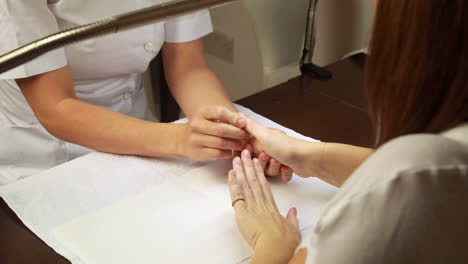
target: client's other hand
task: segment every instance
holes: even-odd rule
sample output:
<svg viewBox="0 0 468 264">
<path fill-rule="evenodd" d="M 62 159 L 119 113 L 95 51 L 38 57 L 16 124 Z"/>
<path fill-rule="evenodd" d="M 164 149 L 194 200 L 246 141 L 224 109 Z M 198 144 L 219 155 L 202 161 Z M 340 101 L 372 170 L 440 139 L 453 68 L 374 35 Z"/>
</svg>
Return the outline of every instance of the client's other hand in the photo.
<svg viewBox="0 0 468 264">
<path fill-rule="evenodd" d="M 268 182 L 265 177 L 260 161 L 257 159 L 252 160 L 248 150 L 244 150 L 241 155 L 241 158 L 237 157 L 233 160 L 233 169 L 229 173 L 229 187 L 238 227 L 244 238 L 255 251 L 254 257 L 258 255 L 270 254 L 275 260 L 280 259 L 289 260 L 292 256 L 294 251 L 301 239 L 297 217 L 297 213 L 295 208 L 290 209 L 286 217 L 283 217 L 279 212 Z"/>
</svg>

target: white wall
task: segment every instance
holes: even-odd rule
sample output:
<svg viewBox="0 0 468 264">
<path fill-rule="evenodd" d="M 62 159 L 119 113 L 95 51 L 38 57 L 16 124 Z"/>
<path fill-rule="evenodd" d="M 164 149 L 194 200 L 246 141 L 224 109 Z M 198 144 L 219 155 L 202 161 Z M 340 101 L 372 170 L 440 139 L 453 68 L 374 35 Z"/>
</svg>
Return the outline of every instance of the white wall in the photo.
<svg viewBox="0 0 468 264">
<path fill-rule="evenodd" d="M 215 30 L 234 38 L 234 64 L 209 54 L 209 42 L 207 48 L 209 64 L 225 84 L 234 100 L 245 97 L 293 78 L 300 74 L 298 64 L 301 56 L 306 17 L 309 0 L 241 0 L 236 3 L 212 10 L 212 17 Z M 317 15 L 317 42 L 314 60 L 316 64 L 323 66 L 333 63 L 352 51 L 365 48 L 369 35 L 374 13 L 372 0 L 319 0 Z"/>
<path fill-rule="evenodd" d="M 319 0 L 317 16 L 317 41 L 316 50 L 314 56 L 314 63 L 323 66 L 328 65 L 357 50 L 361 50 L 367 47 L 368 40 L 370 39 L 374 14 L 374 1 L 370 0 Z"/>
<path fill-rule="evenodd" d="M 210 54 L 210 46 L 220 44 L 215 42 L 211 43 L 205 42 L 205 48 L 207 51 L 207 61 L 211 68 L 215 71 L 222 81 L 227 89 L 233 100 L 236 100 L 258 92 L 262 90 L 264 81 L 263 62 L 259 44 L 257 40 L 258 36 L 258 31 L 256 27 L 256 23 L 252 16 L 240 0 L 232 4 L 217 8 L 211 11 L 211 15 L 215 32 L 221 32 L 221 33 L 234 38 L 233 63 Z"/>
</svg>

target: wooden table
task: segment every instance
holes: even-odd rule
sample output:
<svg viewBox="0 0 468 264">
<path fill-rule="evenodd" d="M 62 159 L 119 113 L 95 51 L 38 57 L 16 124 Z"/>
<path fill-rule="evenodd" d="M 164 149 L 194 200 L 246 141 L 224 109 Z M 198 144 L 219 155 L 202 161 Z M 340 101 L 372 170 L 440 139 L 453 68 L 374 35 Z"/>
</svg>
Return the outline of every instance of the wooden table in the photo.
<svg viewBox="0 0 468 264">
<path fill-rule="evenodd" d="M 328 67 L 334 74 L 334 79 L 327 82 L 316 81 L 309 77 L 300 77 L 278 86 L 238 101 L 238 103 L 247 107 L 258 113 L 305 135 L 324 141 L 329 141 L 352 144 L 363 146 L 371 146 L 372 142 L 371 126 L 366 113 L 366 103 L 363 96 L 362 86 L 362 69 L 350 60 L 346 60 Z M 57 254 L 23 225 L 22 223 L 4 202 L 0 199 L 0 263 L 5 264 L 42 263 L 53 264 L 70 263 L 65 259 Z"/>
</svg>

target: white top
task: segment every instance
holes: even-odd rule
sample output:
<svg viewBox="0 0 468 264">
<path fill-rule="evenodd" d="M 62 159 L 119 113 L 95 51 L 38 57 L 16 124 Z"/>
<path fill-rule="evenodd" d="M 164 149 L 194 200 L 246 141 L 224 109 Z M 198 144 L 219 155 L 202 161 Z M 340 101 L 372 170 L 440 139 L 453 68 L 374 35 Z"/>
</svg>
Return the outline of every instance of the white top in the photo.
<svg viewBox="0 0 468 264">
<path fill-rule="evenodd" d="M 58 69 L 68 64 L 71 69 L 76 96 L 81 100 L 142 119 L 149 119 L 144 91 L 142 87 L 140 74 L 146 70 L 150 62 L 159 52 L 164 42 L 188 42 L 199 38 L 211 32 L 212 26 L 208 10 L 128 31 L 80 42 L 48 53 L 32 61 L 0 75 L 0 185 L 5 184 L 30 175 L 90 152 L 91 150 L 59 140 L 50 135 L 39 123 L 13 79 L 27 77 Z M 43 37 L 76 26 L 93 22 L 118 14 L 170 1 L 168 0 L 0 0 L 0 55 Z"/>
<path fill-rule="evenodd" d="M 417 263 L 468 263 L 468 160 L 468 124 L 459 127 L 438 135 L 418 134 L 401 137 L 391 141 L 380 148 L 365 161 L 352 175 L 325 208 L 312 233 L 305 237 L 299 248 L 308 248 L 307 264 L 334 264 Z"/>
</svg>

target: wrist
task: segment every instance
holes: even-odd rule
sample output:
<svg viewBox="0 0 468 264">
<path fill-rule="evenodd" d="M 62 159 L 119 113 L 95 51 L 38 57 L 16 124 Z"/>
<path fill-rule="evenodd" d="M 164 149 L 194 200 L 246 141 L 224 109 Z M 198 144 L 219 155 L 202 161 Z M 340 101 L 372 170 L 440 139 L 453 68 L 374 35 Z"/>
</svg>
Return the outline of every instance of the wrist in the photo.
<svg viewBox="0 0 468 264">
<path fill-rule="evenodd" d="M 173 134 L 175 139 L 173 143 L 173 147 L 172 147 L 174 154 L 175 157 L 180 158 L 186 158 L 188 157 L 186 149 L 186 144 L 185 135 L 186 125 L 188 124 L 173 124 L 174 128 Z"/>
<path fill-rule="evenodd" d="M 298 245 L 299 241 L 280 238 L 282 239 L 273 239 L 265 240 L 265 242 L 259 241 L 255 244 L 254 254 L 252 258 L 251 264 L 259 264 L 263 263 L 276 264 L 285 264 L 289 262 L 293 256 L 294 252 Z"/>
</svg>

